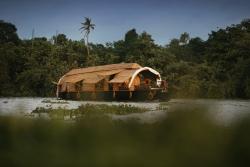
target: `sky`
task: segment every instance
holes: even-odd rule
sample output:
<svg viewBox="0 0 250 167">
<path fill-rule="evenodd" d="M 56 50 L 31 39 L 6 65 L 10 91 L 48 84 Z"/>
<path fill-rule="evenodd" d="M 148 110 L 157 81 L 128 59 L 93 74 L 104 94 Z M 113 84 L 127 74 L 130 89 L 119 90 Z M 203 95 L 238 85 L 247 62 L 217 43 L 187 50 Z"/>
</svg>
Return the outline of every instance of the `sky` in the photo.
<svg viewBox="0 0 250 167">
<path fill-rule="evenodd" d="M 174 38 L 179 38 L 180 34 L 187 31 L 191 37 L 200 37 L 204 40 L 208 39 L 208 35 L 213 30 L 240 23 L 243 19 L 250 18 L 250 0 L 0 0 L 0 19 L 15 24 L 18 30 L 19 36 L 23 39 L 30 39 L 32 35 L 32 29 L 34 29 L 36 38 L 43 36 L 50 38 L 58 32 L 64 34 L 69 38 L 75 40 L 79 40 L 83 38 L 83 34 L 79 31 L 80 23 L 84 21 L 84 17 L 90 17 L 96 26 L 94 31 L 90 35 L 90 42 L 97 43 L 103 43 L 116 41 L 124 38 L 124 34 L 130 29 L 135 28 L 139 34 L 144 31 L 150 33 L 157 44 L 164 45 Z"/>
</svg>

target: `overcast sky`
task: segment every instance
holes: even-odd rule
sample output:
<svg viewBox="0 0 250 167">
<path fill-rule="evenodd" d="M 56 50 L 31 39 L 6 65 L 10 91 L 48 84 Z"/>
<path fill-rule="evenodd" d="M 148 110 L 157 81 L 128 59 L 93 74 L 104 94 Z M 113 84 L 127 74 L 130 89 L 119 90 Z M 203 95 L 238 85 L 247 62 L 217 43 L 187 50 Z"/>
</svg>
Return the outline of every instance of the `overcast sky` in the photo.
<svg viewBox="0 0 250 167">
<path fill-rule="evenodd" d="M 145 31 L 151 34 L 156 43 L 163 45 L 167 43 L 173 38 L 178 38 L 181 33 L 188 32 L 193 37 L 199 36 L 205 40 L 210 32 L 224 27 L 228 25 L 240 23 L 241 19 L 250 18 L 250 0 L 150 0 L 75 0 L 2 0 L 0 3 L 0 19 L 10 22 L 15 24 L 18 29 L 19 37 L 28 39 L 31 38 L 32 29 L 35 29 L 35 36 L 41 36 L 50 37 L 58 32 L 66 34 L 68 38 L 79 40 L 82 36 L 79 30 L 80 24 L 84 19 L 84 17 L 90 17 L 97 28 L 90 34 L 90 41 L 94 43 L 103 43 L 115 41 L 124 38 L 124 35 L 129 29 L 136 28 L 139 33 Z"/>
</svg>

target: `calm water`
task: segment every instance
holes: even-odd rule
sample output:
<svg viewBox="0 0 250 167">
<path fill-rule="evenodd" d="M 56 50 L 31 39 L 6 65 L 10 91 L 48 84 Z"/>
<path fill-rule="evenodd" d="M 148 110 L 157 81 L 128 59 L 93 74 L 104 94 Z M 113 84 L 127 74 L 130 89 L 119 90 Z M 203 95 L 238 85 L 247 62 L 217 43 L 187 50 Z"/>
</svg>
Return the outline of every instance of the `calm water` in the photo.
<svg viewBox="0 0 250 167">
<path fill-rule="evenodd" d="M 141 107 L 147 108 L 149 111 L 145 113 L 137 113 L 125 115 L 113 115 L 112 118 L 124 120 L 132 118 L 144 122 L 153 122 L 164 118 L 167 114 L 168 109 L 181 107 L 184 108 L 188 106 L 198 106 L 200 105 L 207 108 L 213 117 L 220 122 L 224 123 L 230 122 L 247 114 L 250 114 L 250 100 L 216 100 L 198 99 L 194 100 L 178 99 L 173 99 L 166 103 L 164 103 L 164 107 L 167 110 L 163 111 L 159 110 L 160 104 L 159 102 L 151 102 L 153 103 L 145 102 L 103 102 L 81 101 L 70 101 L 58 100 L 55 98 L 0 98 L 0 115 L 11 115 L 18 116 L 30 113 L 37 107 L 54 108 L 60 108 L 58 107 L 69 109 L 77 108 L 80 105 L 89 103 L 96 104 L 104 104 L 113 105 L 126 104 Z"/>
</svg>

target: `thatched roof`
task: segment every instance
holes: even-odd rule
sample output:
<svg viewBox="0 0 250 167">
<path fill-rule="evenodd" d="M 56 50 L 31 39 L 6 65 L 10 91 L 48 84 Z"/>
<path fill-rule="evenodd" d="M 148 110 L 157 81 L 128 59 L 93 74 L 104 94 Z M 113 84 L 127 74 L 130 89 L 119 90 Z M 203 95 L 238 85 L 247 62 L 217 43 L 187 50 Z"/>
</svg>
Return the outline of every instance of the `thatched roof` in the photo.
<svg viewBox="0 0 250 167">
<path fill-rule="evenodd" d="M 108 71 L 106 72 L 113 70 L 130 69 L 137 69 L 142 67 L 136 63 L 121 63 L 119 64 L 113 64 L 98 66 L 89 67 L 85 68 L 73 69 L 67 73 L 65 74 L 68 75 L 72 75 L 86 73 L 97 72 L 101 72 Z"/>
<path fill-rule="evenodd" d="M 86 68 L 73 69 L 67 73 L 62 77 L 60 79 L 58 82 L 58 85 L 61 85 L 65 83 L 73 83 L 73 84 L 78 82 L 83 81 L 83 83 L 93 83 L 93 84 L 97 83 L 102 80 L 107 76 L 115 75 L 113 79 L 108 82 L 111 83 L 126 83 L 133 82 L 129 80 L 133 80 L 136 74 L 137 75 L 139 71 L 145 70 L 149 70 L 160 78 L 160 74 L 156 71 L 148 67 L 141 67 L 139 64 L 135 63 L 122 63 L 120 64 L 114 64 L 99 66 L 90 67 Z"/>
<path fill-rule="evenodd" d="M 133 69 L 131 70 L 126 70 L 122 71 L 119 73 L 117 73 L 113 79 L 108 82 L 112 83 L 121 83 L 128 82 L 129 80 L 135 72 L 137 69 Z"/>
</svg>

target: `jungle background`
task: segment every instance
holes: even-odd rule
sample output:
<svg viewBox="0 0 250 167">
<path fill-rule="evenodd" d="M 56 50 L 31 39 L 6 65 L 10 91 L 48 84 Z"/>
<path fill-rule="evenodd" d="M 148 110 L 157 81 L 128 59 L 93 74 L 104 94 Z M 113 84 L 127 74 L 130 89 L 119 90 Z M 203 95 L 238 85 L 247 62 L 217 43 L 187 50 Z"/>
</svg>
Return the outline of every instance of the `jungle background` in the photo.
<svg viewBox="0 0 250 167">
<path fill-rule="evenodd" d="M 84 40 L 79 41 L 70 39 L 64 34 L 55 35 L 50 38 L 42 37 L 35 37 L 31 39 L 21 39 L 18 35 L 16 26 L 14 24 L 0 20 L 0 96 L 37 96 L 42 97 L 55 96 L 55 90 L 56 86 L 51 82 L 57 82 L 60 77 L 71 69 L 75 68 L 125 62 L 130 62 L 137 63 L 143 66 L 149 66 L 159 71 L 169 84 L 169 93 L 171 97 L 186 98 L 250 98 L 250 19 L 245 19 L 240 23 L 233 25 L 210 32 L 207 41 L 197 37 L 191 38 L 187 32 L 182 33 L 178 38 L 172 40 L 164 46 L 156 44 L 150 34 L 146 32 L 141 33 L 137 33 L 135 29 L 128 30 L 123 39 L 105 44 L 99 44 L 89 43 L 89 56 Z"/>
</svg>

